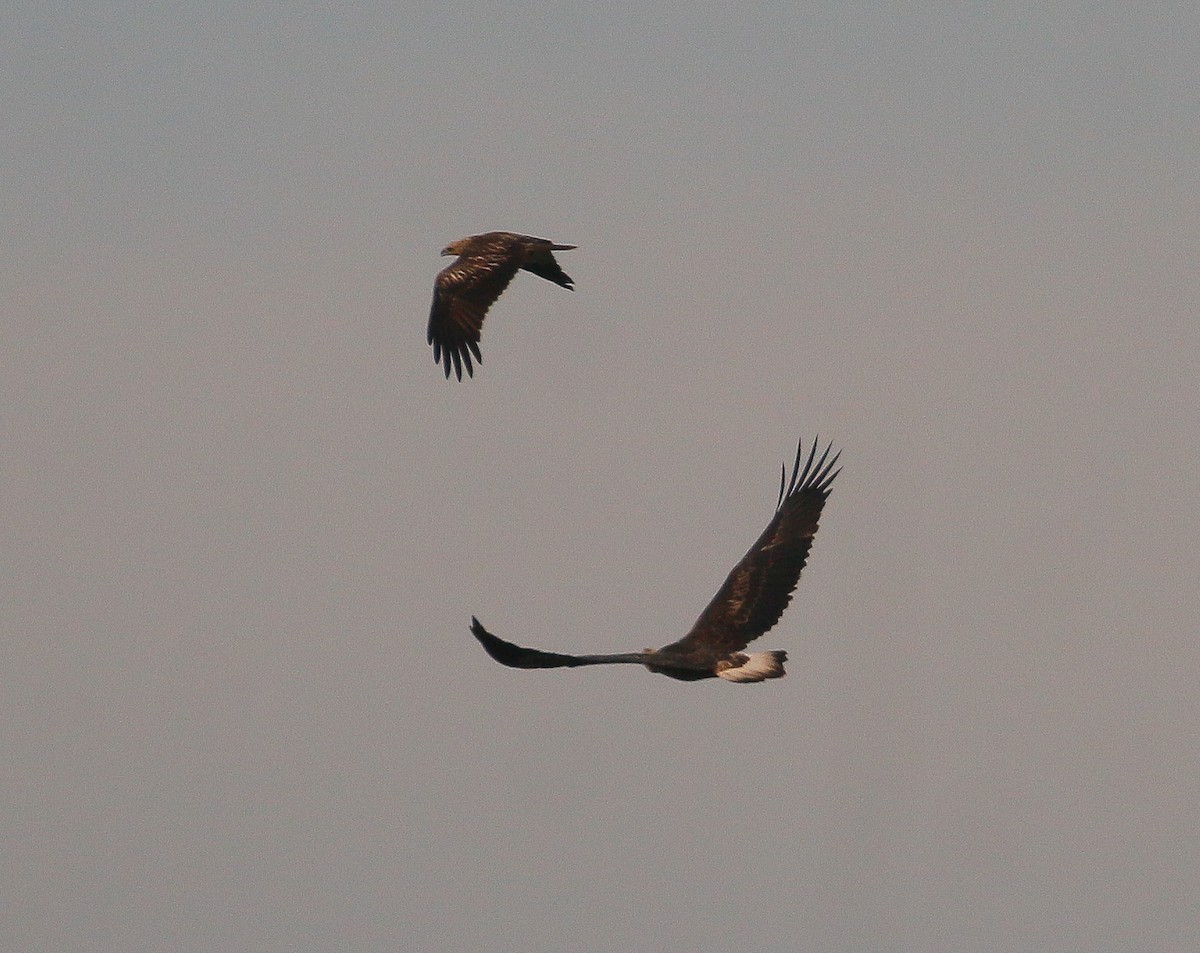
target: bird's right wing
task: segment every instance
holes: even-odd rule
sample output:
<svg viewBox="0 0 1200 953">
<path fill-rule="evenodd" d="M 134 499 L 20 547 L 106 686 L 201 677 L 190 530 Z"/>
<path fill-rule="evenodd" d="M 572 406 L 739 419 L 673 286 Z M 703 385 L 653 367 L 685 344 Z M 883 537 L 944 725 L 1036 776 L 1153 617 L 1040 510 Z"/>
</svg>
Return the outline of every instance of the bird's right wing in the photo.
<svg viewBox="0 0 1200 953">
<path fill-rule="evenodd" d="M 557 244 L 541 239 L 529 239 L 525 249 L 525 259 L 520 268 L 558 285 L 572 291 L 574 286 L 573 279 L 565 273 L 553 255 L 552 251 L 572 250 L 577 246 Z"/>
</svg>

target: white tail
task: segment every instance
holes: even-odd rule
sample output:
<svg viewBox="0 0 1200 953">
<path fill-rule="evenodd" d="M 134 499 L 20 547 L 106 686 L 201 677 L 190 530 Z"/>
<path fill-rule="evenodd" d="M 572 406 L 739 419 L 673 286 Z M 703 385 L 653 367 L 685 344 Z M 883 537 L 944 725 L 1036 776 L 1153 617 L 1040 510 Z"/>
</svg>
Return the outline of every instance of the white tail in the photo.
<svg viewBox="0 0 1200 953">
<path fill-rule="evenodd" d="M 719 677 L 733 682 L 751 683 L 785 676 L 784 663 L 787 657 L 786 652 L 777 650 L 746 655 L 740 653 L 731 657 L 730 661 L 723 660 L 717 664 L 716 673 Z"/>
</svg>

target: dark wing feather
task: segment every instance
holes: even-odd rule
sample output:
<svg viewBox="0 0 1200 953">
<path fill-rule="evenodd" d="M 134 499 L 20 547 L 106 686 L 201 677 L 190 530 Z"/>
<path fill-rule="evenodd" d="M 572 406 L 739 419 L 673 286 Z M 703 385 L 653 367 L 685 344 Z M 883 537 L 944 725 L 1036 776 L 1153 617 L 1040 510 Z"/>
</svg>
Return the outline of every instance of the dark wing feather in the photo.
<svg viewBox="0 0 1200 953">
<path fill-rule="evenodd" d="M 571 250 L 574 246 L 551 246 L 548 241 L 543 245 L 530 245 L 527 249 L 527 258 L 521 269 L 573 291 L 573 280 L 561 267 L 551 253 L 550 248 Z"/>
<path fill-rule="evenodd" d="M 817 459 L 815 441 L 806 463 L 801 471 L 802 445 L 798 450 L 790 483 L 786 482 L 786 467 L 781 480 L 780 496 L 775 514 L 763 533 L 728 576 L 720 589 L 686 636 L 659 651 L 687 656 L 719 657 L 740 650 L 774 626 L 788 605 L 806 562 L 831 483 L 841 470 L 833 470 L 839 455 L 830 456 L 831 446 Z"/>
<path fill-rule="evenodd" d="M 433 346 L 435 363 L 442 363 L 446 376 L 450 376 L 452 361 L 457 378 L 461 381 L 464 364 L 469 377 L 473 375 L 472 354 L 477 362 L 482 362 L 479 344 L 483 322 L 489 308 L 505 289 L 520 267 L 524 253 L 520 243 L 501 237 L 497 237 L 469 249 L 437 275 L 426 340 Z"/>
<path fill-rule="evenodd" d="M 580 660 L 573 656 L 546 652 L 522 647 L 501 639 L 487 631 L 476 618 L 472 617 L 471 631 L 491 657 L 498 662 L 509 667 L 530 669 L 535 668 L 575 667 L 581 664 Z"/>
<path fill-rule="evenodd" d="M 472 617 L 471 631 L 491 657 L 498 662 L 509 667 L 528 669 L 543 668 L 574 667 L 609 664 L 644 664 L 647 654 L 640 652 L 594 655 L 569 655 L 546 652 L 519 646 L 501 639 L 487 631 L 476 618 Z"/>
</svg>

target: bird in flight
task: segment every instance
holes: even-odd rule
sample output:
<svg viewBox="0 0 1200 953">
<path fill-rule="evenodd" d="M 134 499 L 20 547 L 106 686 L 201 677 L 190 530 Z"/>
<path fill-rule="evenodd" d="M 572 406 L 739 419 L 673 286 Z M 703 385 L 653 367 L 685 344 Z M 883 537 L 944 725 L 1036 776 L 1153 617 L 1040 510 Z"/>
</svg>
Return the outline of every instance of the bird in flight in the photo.
<svg viewBox="0 0 1200 953">
<path fill-rule="evenodd" d="M 485 314 L 519 270 L 525 270 L 573 291 L 573 280 L 560 268 L 552 252 L 575 249 L 574 245 L 556 244 L 544 239 L 507 232 L 491 232 L 460 239 L 446 246 L 440 254 L 459 256 L 436 276 L 427 339 L 433 348 L 434 361 L 443 365 L 446 377 L 450 377 L 452 361 L 457 378 L 461 382 L 464 364 L 469 377 L 473 375 L 472 354 L 477 362 L 483 363 L 479 345 Z"/>
<path fill-rule="evenodd" d="M 830 456 L 832 444 L 817 458 L 818 445 L 815 441 L 801 470 L 803 442 L 798 447 L 790 481 L 784 466 L 775 513 L 762 534 L 727 577 L 724 583 L 684 638 L 656 650 L 604 655 L 565 655 L 521 647 L 491 634 L 473 616 L 471 631 L 491 657 L 505 666 L 517 668 L 551 668 L 609 664 L 641 664 L 653 672 L 686 681 L 717 677 L 733 682 L 752 683 L 784 676 L 785 651 L 777 650 L 746 654 L 741 650 L 773 627 L 787 606 L 806 562 L 830 486 L 840 471 L 834 468 L 841 453 Z"/>
</svg>

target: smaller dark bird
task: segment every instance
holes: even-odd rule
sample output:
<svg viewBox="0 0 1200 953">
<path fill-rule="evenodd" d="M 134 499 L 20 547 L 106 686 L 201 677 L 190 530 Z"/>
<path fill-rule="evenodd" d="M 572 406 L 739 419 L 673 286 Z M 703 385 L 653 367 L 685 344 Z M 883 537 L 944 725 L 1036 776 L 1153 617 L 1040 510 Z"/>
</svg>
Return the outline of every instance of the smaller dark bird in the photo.
<svg viewBox="0 0 1200 953">
<path fill-rule="evenodd" d="M 686 636 L 657 650 L 603 655 L 566 655 L 522 647 L 490 634 L 474 616 L 471 631 L 491 657 L 505 666 L 524 669 L 572 667 L 606 664 L 641 664 L 651 671 L 686 681 L 718 677 L 732 682 L 751 683 L 783 677 L 786 652 L 778 650 L 746 654 L 741 650 L 775 625 L 788 604 L 806 562 L 830 486 L 840 471 L 834 469 L 839 455 L 830 456 L 830 445 L 817 460 L 815 442 L 801 471 L 802 443 L 798 448 L 792 476 L 788 482 L 784 466 L 775 514 L 760 537 L 735 567 Z"/>
<path fill-rule="evenodd" d="M 446 246 L 440 255 L 457 255 L 457 259 L 436 276 L 427 339 L 433 348 L 435 362 L 443 365 L 446 377 L 450 377 L 452 361 L 457 378 L 461 382 L 464 364 L 469 377 L 473 375 L 472 354 L 476 362 L 483 363 L 479 345 L 483 321 L 488 310 L 519 270 L 525 270 L 573 291 L 573 281 L 559 266 L 551 252 L 575 249 L 574 245 L 556 244 L 544 239 L 507 232 L 490 232 L 460 239 Z"/>
</svg>

